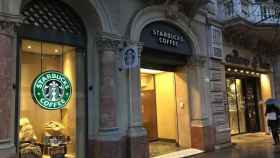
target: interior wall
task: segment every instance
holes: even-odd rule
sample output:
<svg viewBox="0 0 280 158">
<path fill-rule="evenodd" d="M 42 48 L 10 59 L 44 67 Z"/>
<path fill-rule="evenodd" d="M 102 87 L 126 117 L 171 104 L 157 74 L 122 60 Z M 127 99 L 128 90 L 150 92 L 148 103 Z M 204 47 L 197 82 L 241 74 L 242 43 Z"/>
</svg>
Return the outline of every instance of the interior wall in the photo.
<svg viewBox="0 0 280 158">
<path fill-rule="evenodd" d="M 72 87 L 72 95 L 66 107 L 62 110 L 63 112 L 63 121 L 62 121 L 65 126 L 65 131 L 67 136 L 70 136 L 71 140 L 71 144 L 69 144 L 67 149 L 69 153 L 73 154 L 75 153 L 76 137 L 76 99 L 77 101 L 76 94 L 76 64 L 75 60 L 76 56 L 75 54 L 75 50 L 74 48 L 64 52 L 63 59 L 63 70 L 65 75 L 67 76 L 71 83 Z"/>
<path fill-rule="evenodd" d="M 268 99 L 271 98 L 272 98 L 272 87 L 271 82 L 272 84 L 270 76 L 267 74 L 261 74 L 260 78 L 261 90 L 261 97 L 263 101 L 264 102 Z M 264 103 L 263 103 L 264 104 L 259 104 L 259 108 L 260 110 L 259 115 L 260 113 L 260 119 L 261 127 L 262 131 L 264 131 L 268 132 L 267 122 L 265 116 L 266 107 Z"/>
<path fill-rule="evenodd" d="M 159 138 L 176 140 L 177 138 L 177 124 L 176 109 L 175 88 L 175 78 L 174 73 L 170 72 L 165 72 L 163 73 L 157 74 L 155 75 L 156 91 L 157 115 L 158 135 Z"/>
<path fill-rule="evenodd" d="M 21 104 L 20 111 L 21 111 L 20 116 L 22 118 L 28 118 L 33 128 L 38 139 L 38 141 L 42 141 L 42 137 L 44 133 L 44 124 L 50 121 L 50 120 L 55 121 L 60 121 L 60 115 L 57 111 L 53 111 L 45 110 L 38 106 L 33 100 L 31 92 L 31 88 L 33 80 L 37 77 L 37 75 L 41 73 L 41 56 L 38 54 L 23 52 L 21 55 L 21 88 L 20 95 L 21 93 L 20 106 Z M 59 70 L 59 66 L 57 63 L 59 62 L 59 58 L 52 57 L 48 56 L 45 56 L 44 59 L 48 64 L 49 66 L 45 65 L 42 69 L 48 69 Z"/>
<path fill-rule="evenodd" d="M 178 131 L 179 137 L 178 135 L 179 140 L 179 142 L 178 140 L 180 146 L 186 148 L 190 148 L 191 146 L 191 138 L 190 118 L 189 99 L 188 88 L 187 81 L 186 72 L 184 68 L 179 68 L 175 74 L 176 86 L 176 99 L 177 103 L 178 123 Z"/>
</svg>

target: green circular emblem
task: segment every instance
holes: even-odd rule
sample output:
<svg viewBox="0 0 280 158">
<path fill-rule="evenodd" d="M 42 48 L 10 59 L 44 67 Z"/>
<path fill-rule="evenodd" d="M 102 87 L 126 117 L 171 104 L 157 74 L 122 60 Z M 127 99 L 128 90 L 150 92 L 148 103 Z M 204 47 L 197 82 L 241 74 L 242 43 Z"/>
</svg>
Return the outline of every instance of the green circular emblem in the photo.
<svg viewBox="0 0 280 158">
<path fill-rule="evenodd" d="M 69 101 L 72 94 L 72 89 L 71 84 L 68 78 L 63 74 L 59 72 L 55 71 L 46 71 L 35 78 L 35 79 L 32 86 L 32 95 L 34 99 L 34 101 L 38 104 L 43 108 L 49 110 L 55 110 L 63 108 L 68 102 Z"/>
</svg>

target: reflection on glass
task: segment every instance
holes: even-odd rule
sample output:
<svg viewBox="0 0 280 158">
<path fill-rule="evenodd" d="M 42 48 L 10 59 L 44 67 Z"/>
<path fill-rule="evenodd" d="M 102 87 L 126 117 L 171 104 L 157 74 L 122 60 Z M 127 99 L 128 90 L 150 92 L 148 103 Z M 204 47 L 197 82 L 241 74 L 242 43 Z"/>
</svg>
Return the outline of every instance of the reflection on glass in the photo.
<svg viewBox="0 0 280 158">
<path fill-rule="evenodd" d="M 231 134 L 237 134 L 239 133 L 238 122 L 237 106 L 236 102 L 237 104 L 236 88 L 235 79 L 227 79 L 226 83 L 227 85 L 227 93 L 229 109 L 229 121 L 231 130 Z"/>
<path fill-rule="evenodd" d="M 241 79 L 237 79 L 231 78 L 232 79 L 227 79 L 227 93 L 229 108 L 229 117 L 231 132 L 231 134 L 236 134 L 243 133 L 247 132 L 246 125 L 245 106 L 245 100 L 244 96 L 242 92 L 242 81 Z"/>
<path fill-rule="evenodd" d="M 237 99 L 238 111 L 239 123 L 240 133 L 244 133 L 248 130 L 246 130 L 246 125 L 245 108 L 245 103 L 244 96 L 242 92 L 242 84 L 240 79 L 236 79 L 235 82 L 236 80 L 236 89 Z"/>
<path fill-rule="evenodd" d="M 20 122 L 19 133 L 20 153 L 21 157 L 41 157 L 46 158 L 53 157 L 57 157 L 57 154 L 63 154 L 67 157 L 75 158 L 76 149 L 76 85 L 75 48 L 67 46 L 41 42 L 27 40 L 23 40 L 21 48 L 21 78 L 20 85 L 21 83 L 20 92 Z M 33 100 L 31 92 L 32 81 L 41 73 L 48 70 L 53 70 L 61 72 L 68 77 L 72 85 L 72 95 L 66 107 L 60 110 L 45 110 L 38 106 Z"/>
</svg>

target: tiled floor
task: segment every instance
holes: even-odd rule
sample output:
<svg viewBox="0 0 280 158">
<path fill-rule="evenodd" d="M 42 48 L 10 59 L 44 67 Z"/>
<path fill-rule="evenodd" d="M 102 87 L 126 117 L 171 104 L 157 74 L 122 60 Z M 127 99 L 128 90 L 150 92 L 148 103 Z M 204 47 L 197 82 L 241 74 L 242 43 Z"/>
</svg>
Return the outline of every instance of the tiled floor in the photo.
<svg viewBox="0 0 280 158">
<path fill-rule="evenodd" d="M 276 145 L 276 146 L 272 145 L 272 140 L 271 135 L 267 135 L 264 133 L 256 133 L 254 134 L 248 134 L 240 135 L 232 137 L 233 146 L 228 148 L 219 150 L 214 152 L 206 153 L 191 157 L 194 158 L 280 158 L 280 145 Z"/>
<path fill-rule="evenodd" d="M 153 141 L 155 142 L 151 142 L 149 148 L 150 146 L 150 156 L 153 157 L 169 153 L 178 151 L 184 149 L 179 147 L 175 144 L 177 143 L 162 141 Z"/>
</svg>

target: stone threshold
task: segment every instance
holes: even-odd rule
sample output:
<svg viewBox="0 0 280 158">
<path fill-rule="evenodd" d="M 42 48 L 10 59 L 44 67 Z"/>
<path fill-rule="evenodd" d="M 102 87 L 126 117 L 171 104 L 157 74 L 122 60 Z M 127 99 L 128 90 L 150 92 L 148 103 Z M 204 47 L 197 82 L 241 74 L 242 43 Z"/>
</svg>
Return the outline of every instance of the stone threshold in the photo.
<svg viewBox="0 0 280 158">
<path fill-rule="evenodd" d="M 157 156 L 151 158 L 182 158 L 191 156 L 199 154 L 204 153 L 204 151 L 197 149 L 190 148 L 190 149 L 181 150 L 179 151 L 166 154 L 158 156 Z"/>
</svg>

